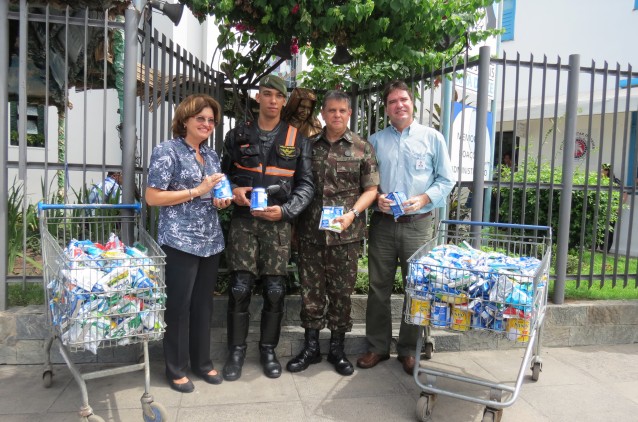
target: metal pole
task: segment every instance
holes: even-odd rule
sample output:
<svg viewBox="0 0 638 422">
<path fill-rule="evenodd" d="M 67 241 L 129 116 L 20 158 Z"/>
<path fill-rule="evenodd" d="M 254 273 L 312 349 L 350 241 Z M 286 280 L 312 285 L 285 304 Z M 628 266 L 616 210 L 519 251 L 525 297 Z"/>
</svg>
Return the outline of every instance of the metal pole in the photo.
<svg viewBox="0 0 638 422">
<path fill-rule="evenodd" d="M 569 234 L 573 183 L 574 161 L 577 116 L 580 63 L 580 55 L 574 54 L 569 56 L 569 66 L 566 109 L 565 126 L 565 137 L 563 155 L 562 191 L 560 197 L 558 230 L 557 237 L 556 276 L 553 301 L 556 305 L 564 303 L 565 285 Z"/>
<path fill-rule="evenodd" d="M 449 147 L 451 142 L 450 137 L 450 120 L 451 116 L 452 94 L 453 83 L 448 78 L 445 74 L 441 75 L 442 92 L 440 126 L 440 131 L 443 135 L 447 145 L 449 154 Z M 440 219 L 446 219 L 448 215 L 447 205 L 447 201 L 444 201 L 444 206 L 440 208 L 439 216 L 444 216 Z M 445 63 L 444 62 L 441 69 L 445 69 Z"/>
<path fill-rule="evenodd" d="M 124 35 L 125 39 L 124 54 L 124 79 L 123 124 L 122 169 L 124 178 L 122 189 L 123 203 L 132 204 L 135 200 L 135 160 L 136 138 L 136 107 L 137 63 L 138 52 L 137 47 L 137 32 L 139 21 L 139 13 L 134 7 L 129 7 L 125 12 L 125 20 Z M 127 244 L 132 244 L 133 236 L 133 226 L 122 228 L 123 241 Z M 126 215 L 130 215 L 131 210 L 121 210 Z"/>
<path fill-rule="evenodd" d="M 7 256 L 8 208 L 7 204 L 8 198 L 8 174 L 7 167 L 8 141 L 4 136 L 5 141 L 0 148 L 0 165 L 2 166 L 0 172 L 0 217 L 4 223 L 4 230 L 0 230 L 0 272 L 3 276 L 0 285 L 0 311 L 6 310 L 7 306 L 7 285 L 5 276 L 7 273 Z M 9 27 L 8 10 L 8 0 L 2 0 L 0 3 L 0 16 L 6 16 L 1 20 L 5 23 L 0 26 L 5 29 L 0 29 L 0 50 L 6 52 L 0 55 L 0 133 L 8 134 L 8 83 L 9 55 L 5 53 L 9 51 L 8 31 Z"/>
<path fill-rule="evenodd" d="M 479 51 L 478 87 L 477 94 L 477 99 L 476 122 L 474 144 L 475 146 L 474 153 L 473 194 L 473 199 L 471 221 L 482 222 L 484 195 L 485 177 L 484 173 L 486 144 L 486 140 L 487 115 L 490 104 L 488 94 L 489 86 L 490 46 L 482 46 Z M 471 228 L 472 237 L 478 246 L 481 226 L 474 224 Z"/>
<path fill-rule="evenodd" d="M 359 100 L 359 93 L 358 95 L 359 87 L 357 83 L 352 84 L 351 105 L 352 111 L 350 123 L 350 129 L 354 132 L 358 133 L 357 122 L 358 122 Z"/>
<path fill-rule="evenodd" d="M 19 149 L 18 178 L 24 182 L 26 175 L 26 158 L 27 152 L 26 123 L 27 117 L 26 113 L 27 109 L 26 83 L 27 77 L 27 55 L 28 27 L 28 19 L 27 15 L 28 11 L 26 0 L 20 0 L 20 7 L 19 34 L 19 48 L 18 89 L 18 117 Z M 23 186 L 26 191 L 26 185 L 23 185 Z"/>
<path fill-rule="evenodd" d="M 499 82 L 501 74 L 501 66 L 496 66 L 494 85 L 494 94 L 493 98 L 490 102 L 490 110 L 492 114 L 492 118 L 490 146 L 491 158 L 492 160 L 495 155 L 496 123 L 496 110 Z M 485 196 L 483 212 L 483 221 L 489 222 L 491 218 L 491 203 L 493 196 L 493 189 L 491 186 L 485 189 Z M 496 28 L 502 28 L 503 7 L 502 3 L 497 5 L 493 3 L 492 7 L 497 7 L 498 11 Z M 502 49 L 501 44 L 501 34 L 496 35 L 496 57 L 501 58 Z M 489 169 L 489 179 L 493 181 L 493 169 L 497 163 L 491 161 L 491 165 Z"/>
</svg>

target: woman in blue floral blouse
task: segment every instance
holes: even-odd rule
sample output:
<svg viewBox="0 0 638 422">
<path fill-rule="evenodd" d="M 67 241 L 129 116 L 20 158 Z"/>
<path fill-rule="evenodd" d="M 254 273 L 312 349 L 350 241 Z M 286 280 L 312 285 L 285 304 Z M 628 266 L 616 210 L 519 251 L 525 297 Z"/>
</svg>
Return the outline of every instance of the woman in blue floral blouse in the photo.
<svg viewBox="0 0 638 422">
<path fill-rule="evenodd" d="M 219 156 L 205 142 L 211 135 L 221 116 L 221 107 L 217 101 L 206 95 L 191 95 L 182 101 L 177 108 L 172 123 L 173 139 L 165 141 L 153 149 L 148 174 L 148 180 L 145 198 L 148 205 L 160 207 L 158 234 L 158 241 L 166 255 L 166 287 L 167 299 L 165 315 L 166 329 L 163 342 L 167 377 L 170 387 L 180 392 L 193 392 L 194 385 L 187 375 L 189 360 L 192 372 L 210 384 L 220 384 L 223 378 L 214 368 L 210 355 L 210 322 L 220 255 L 224 248 L 224 241 L 217 211 L 230 205 L 232 199 L 215 199 L 212 194 L 213 187 L 222 179 Z"/>
</svg>

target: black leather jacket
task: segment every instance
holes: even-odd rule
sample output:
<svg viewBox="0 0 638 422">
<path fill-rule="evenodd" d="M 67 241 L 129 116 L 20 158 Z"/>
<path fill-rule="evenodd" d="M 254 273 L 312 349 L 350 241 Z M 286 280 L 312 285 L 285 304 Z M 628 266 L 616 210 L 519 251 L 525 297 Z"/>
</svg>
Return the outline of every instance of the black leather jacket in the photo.
<svg viewBox="0 0 638 422">
<path fill-rule="evenodd" d="M 277 205 L 281 206 L 283 221 L 290 221 L 299 215 L 310 203 L 314 194 L 314 185 L 312 173 L 312 146 L 309 140 L 297 133 L 293 140 L 287 139 L 289 126 L 284 123 L 276 136 L 265 163 L 261 163 L 262 151 L 255 121 L 242 123 L 227 133 L 224 144 L 224 153 L 222 163 L 222 171 L 228 175 L 232 187 L 263 187 L 278 186 L 277 191 L 268 195 L 268 206 Z M 241 206 L 235 206 L 234 214 L 242 217 L 251 216 L 249 207 Z"/>
</svg>

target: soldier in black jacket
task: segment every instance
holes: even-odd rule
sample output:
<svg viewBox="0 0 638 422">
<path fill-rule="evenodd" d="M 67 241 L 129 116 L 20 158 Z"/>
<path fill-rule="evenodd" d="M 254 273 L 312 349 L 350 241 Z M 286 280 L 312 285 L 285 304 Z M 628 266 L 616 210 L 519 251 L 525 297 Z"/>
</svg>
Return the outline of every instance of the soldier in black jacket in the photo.
<svg viewBox="0 0 638 422">
<path fill-rule="evenodd" d="M 286 100 L 287 89 L 282 79 L 275 76 L 267 76 L 262 79 L 256 99 L 259 104 L 259 117 L 257 121 L 241 123 L 227 134 L 224 145 L 225 150 L 222 168 L 229 177 L 233 190 L 235 206 L 231 222 L 227 251 L 227 258 L 231 276 L 229 295 L 227 332 L 229 355 L 223 370 L 224 379 L 232 381 L 240 378 L 246 352 L 246 341 L 250 317 L 248 310 L 253 285 L 258 277 L 262 280 L 264 303 L 261 318 L 260 359 L 265 375 L 274 379 L 281 375 L 281 366 L 275 354 L 280 335 L 288 260 L 290 256 L 291 230 L 291 220 L 298 216 L 310 202 L 314 193 L 311 163 L 311 145 L 296 129 L 281 119 L 280 114 Z M 268 206 L 262 211 L 250 211 L 250 195 L 253 188 L 265 188 L 268 194 Z"/>
</svg>

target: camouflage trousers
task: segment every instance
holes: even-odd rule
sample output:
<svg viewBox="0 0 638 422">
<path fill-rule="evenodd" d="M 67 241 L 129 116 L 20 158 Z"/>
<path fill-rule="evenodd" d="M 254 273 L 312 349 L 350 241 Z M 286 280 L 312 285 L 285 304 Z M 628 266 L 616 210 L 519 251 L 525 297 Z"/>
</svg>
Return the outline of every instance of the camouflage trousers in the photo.
<svg viewBox="0 0 638 422">
<path fill-rule="evenodd" d="M 234 217 L 231 221 L 229 232 L 229 237 L 226 251 L 227 260 L 230 271 L 246 271 L 251 273 L 256 277 L 263 275 L 287 275 L 287 265 L 290 258 L 291 226 L 289 222 L 278 221 L 274 222 L 253 218 Z"/>
<path fill-rule="evenodd" d="M 353 292 L 356 280 L 358 258 L 361 251 L 361 243 L 357 242 L 337 246 L 316 245 L 305 242 L 300 242 L 299 251 L 299 272 L 301 284 L 302 307 L 300 314 L 303 328 L 322 329 L 326 326 L 332 331 L 348 332 L 352 329 L 351 306 L 351 296 Z M 324 313 L 328 301 L 327 312 Z"/>
</svg>

